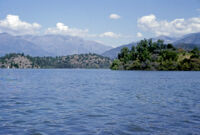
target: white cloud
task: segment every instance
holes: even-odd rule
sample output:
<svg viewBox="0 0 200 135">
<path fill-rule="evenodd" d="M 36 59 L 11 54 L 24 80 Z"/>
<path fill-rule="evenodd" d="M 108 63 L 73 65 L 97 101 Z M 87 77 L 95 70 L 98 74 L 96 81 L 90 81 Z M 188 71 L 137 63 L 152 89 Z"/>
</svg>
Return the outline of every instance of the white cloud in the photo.
<svg viewBox="0 0 200 135">
<path fill-rule="evenodd" d="M 107 32 L 100 34 L 100 37 L 104 37 L 117 38 L 122 37 L 120 36 L 122 35 L 111 32 Z"/>
<path fill-rule="evenodd" d="M 39 32 L 38 30 L 41 28 L 41 25 L 37 23 L 31 23 L 33 24 L 23 21 L 20 20 L 19 16 L 15 15 L 7 15 L 7 16 L 4 20 L 0 20 L 0 32 L 5 32 L 15 35 L 33 34 L 35 34 Z"/>
<path fill-rule="evenodd" d="M 137 37 L 140 37 L 138 38 L 143 37 L 143 34 L 139 32 L 137 33 Z"/>
<path fill-rule="evenodd" d="M 162 35 L 171 36 L 179 36 L 190 33 L 199 32 L 200 32 L 200 17 L 198 17 L 190 18 L 186 20 L 183 18 L 175 19 L 171 21 L 163 20 L 157 20 L 156 16 L 152 14 L 150 15 L 144 16 L 138 19 L 138 27 L 146 31 L 150 31 L 157 35 L 158 36 Z"/>
<path fill-rule="evenodd" d="M 117 14 L 110 14 L 109 18 L 112 19 L 120 19 L 121 17 Z"/>
<path fill-rule="evenodd" d="M 44 32 L 47 34 L 57 34 L 68 35 L 72 36 L 85 37 L 94 37 L 97 35 L 87 33 L 89 32 L 88 29 L 83 29 L 71 28 L 68 26 L 60 22 L 59 21 L 56 25 L 56 26 L 57 27 L 49 28 Z"/>
</svg>

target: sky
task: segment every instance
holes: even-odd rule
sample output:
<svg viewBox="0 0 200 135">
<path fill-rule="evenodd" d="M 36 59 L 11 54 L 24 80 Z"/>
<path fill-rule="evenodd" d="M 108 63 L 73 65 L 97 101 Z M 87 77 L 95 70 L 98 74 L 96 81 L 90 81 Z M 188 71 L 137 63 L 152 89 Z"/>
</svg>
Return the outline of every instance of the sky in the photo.
<svg viewBox="0 0 200 135">
<path fill-rule="evenodd" d="M 200 0 L 0 0 L 0 32 L 6 32 L 15 35 L 21 35 L 32 34 L 36 35 L 51 34 L 58 34 L 76 36 L 89 40 L 92 40 L 114 47 L 147 38 L 155 37 L 163 35 L 173 37 L 178 37 L 189 33 L 200 32 Z"/>
</svg>

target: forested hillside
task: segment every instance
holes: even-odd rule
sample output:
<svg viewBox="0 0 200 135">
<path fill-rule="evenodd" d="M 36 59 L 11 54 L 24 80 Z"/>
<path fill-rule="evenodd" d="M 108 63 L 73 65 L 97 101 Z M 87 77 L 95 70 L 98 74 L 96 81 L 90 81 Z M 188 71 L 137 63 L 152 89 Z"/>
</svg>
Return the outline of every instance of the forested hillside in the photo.
<svg viewBox="0 0 200 135">
<path fill-rule="evenodd" d="M 105 57 L 95 54 L 78 54 L 66 56 L 52 57 L 34 57 L 27 55 L 26 56 L 22 53 L 23 54 L 17 53 L 11 53 L 13 54 L 8 54 L 2 57 L 0 57 L 0 68 L 109 68 L 111 61 L 109 58 Z"/>
</svg>

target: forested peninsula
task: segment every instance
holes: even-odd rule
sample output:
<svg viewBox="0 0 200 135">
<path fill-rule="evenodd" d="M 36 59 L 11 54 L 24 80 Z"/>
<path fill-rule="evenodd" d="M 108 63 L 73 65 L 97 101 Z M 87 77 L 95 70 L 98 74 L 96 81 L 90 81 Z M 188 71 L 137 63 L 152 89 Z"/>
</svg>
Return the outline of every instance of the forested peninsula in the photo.
<svg viewBox="0 0 200 135">
<path fill-rule="evenodd" d="M 110 67 L 113 70 L 163 70 L 168 71 L 172 70 L 175 71 L 179 70 L 190 71 L 199 71 L 200 69 L 200 52 L 198 48 L 194 48 L 193 50 L 186 50 L 179 48 L 174 47 L 172 44 L 164 44 L 164 40 L 159 40 L 155 42 L 154 42 L 150 39 L 148 40 L 144 39 L 137 43 L 137 45 L 132 47 L 131 49 L 126 48 L 128 47 L 123 48 L 119 54 L 118 53 L 118 58 L 114 60 Z"/>
</svg>

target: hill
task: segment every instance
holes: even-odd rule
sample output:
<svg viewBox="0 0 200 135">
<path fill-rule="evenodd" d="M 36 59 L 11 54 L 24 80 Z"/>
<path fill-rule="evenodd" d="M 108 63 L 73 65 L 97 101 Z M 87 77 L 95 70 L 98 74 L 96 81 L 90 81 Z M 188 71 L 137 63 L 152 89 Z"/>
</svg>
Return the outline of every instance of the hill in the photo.
<svg viewBox="0 0 200 135">
<path fill-rule="evenodd" d="M 109 68 L 111 61 L 109 58 L 105 57 L 95 54 L 76 54 L 67 56 L 51 57 L 33 57 L 28 55 L 12 53 L 13 54 L 8 54 L 2 57 L 0 57 L 0 68 Z"/>
</svg>

